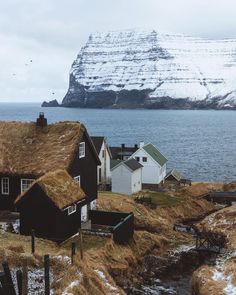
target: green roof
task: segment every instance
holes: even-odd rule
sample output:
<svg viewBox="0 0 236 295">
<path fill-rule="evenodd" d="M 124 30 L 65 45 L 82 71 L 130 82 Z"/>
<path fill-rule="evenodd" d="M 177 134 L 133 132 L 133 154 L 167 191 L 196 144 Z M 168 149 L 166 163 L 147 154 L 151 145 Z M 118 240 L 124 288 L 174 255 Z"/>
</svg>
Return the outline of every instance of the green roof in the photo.
<svg viewBox="0 0 236 295">
<path fill-rule="evenodd" d="M 151 144 L 146 144 L 148 145 L 143 146 L 143 148 L 153 159 L 155 161 L 161 166 L 163 166 L 167 161 L 167 160 L 163 154 L 158 150 L 157 149 L 156 147 Z"/>
<path fill-rule="evenodd" d="M 110 169 L 112 169 L 116 166 L 121 162 L 122 162 L 122 160 L 116 159 L 111 159 L 110 162 Z"/>
<path fill-rule="evenodd" d="M 178 171 L 174 169 L 172 170 L 166 175 L 165 179 L 166 179 L 170 176 L 172 175 L 177 181 L 180 181 L 181 179 L 181 175 L 179 171 L 178 173 Z"/>
</svg>

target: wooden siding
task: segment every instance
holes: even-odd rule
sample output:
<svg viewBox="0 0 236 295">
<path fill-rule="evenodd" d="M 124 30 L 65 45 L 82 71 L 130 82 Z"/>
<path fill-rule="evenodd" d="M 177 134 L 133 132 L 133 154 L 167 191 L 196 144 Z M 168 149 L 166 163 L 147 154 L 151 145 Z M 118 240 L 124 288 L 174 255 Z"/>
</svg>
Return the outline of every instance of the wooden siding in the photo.
<svg viewBox="0 0 236 295">
<path fill-rule="evenodd" d="M 81 158 L 79 158 L 79 148 L 72 163 L 68 171 L 71 176 L 74 177 L 80 175 L 80 181 L 81 187 L 90 200 L 91 201 L 97 198 L 97 161 L 92 148 L 88 140 L 86 133 L 84 133 L 81 142 L 85 141 L 85 157 Z"/>
<path fill-rule="evenodd" d="M 85 141 L 85 157 L 79 159 L 79 146 L 74 156 L 74 159 L 71 164 L 67 172 L 73 177 L 80 175 L 81 183 L 81 187 L 90 200 L 90 201 L 97 198 L 97 159 L 95 154 L 95 150 L 94 150 L 89 142 L 89 138 L 88 133 L 84 132 L 82 137 L 81 142 Z M 1 182 L 0 185 L 0 210 L 8 210 L 12 211 L 16 210 L 14 203 L 15 199 L 21 194 L 21 178 L 32 179 L 36 179 L 42 175 L 14 175 L 0 174 L 0 182 L 2 177 L 9 177 L 9 195 L 1 195 Z"/>
<path fill-rule="evenodd" d="M 21 193 L 21 180 L 22 178 L 27 179 L 35 179 L 36 177 L 32 175 L 24 175 L 20 176 L 18 175 L 14 175 L 0 174 L 0 210 L 9 210 L 14 211 L 15 209 L 14 202 L 18 195 L 19 196 Z M 9 195 L 2 195 L 1 186 L 1 179 L 4 177 L 8 177 L 9 179 Z"/>
<path fill-rule="evenodd" d="M 77 209 L 75 213 L 68 215 L 68 210 L 63 211 L 57 208 L 52 202 L 46 195 L 44 191 L 36 184 L 26 195 L 22 201 L 18 205 L 18 210 L 20 213 L 20 233 L 26 235 L 30 235 L 32 229 L 34 229 L 36 236 L 46 238 L 57 241 L 62 241 L 76 233 L 77 233 L 81 225 L 81 209 L 78 204 Z"/>
</svg>

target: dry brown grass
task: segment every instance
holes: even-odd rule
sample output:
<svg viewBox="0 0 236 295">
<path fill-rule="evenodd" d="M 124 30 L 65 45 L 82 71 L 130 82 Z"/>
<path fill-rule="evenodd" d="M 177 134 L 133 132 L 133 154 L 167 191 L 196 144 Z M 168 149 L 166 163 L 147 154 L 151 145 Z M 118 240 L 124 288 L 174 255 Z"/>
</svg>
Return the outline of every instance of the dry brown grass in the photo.
<svg viewBox="0 0 236 295">
<path fill-rule="evenodd" d="M 217 232 L 225 234 L 227 238 L 227 246 L 232 249 L 236 249 L 236 234 L 235 230 L 236 226 L 236 205 L 232 205 L 232 206 L 222 209 L 206 217 L 198 226 L 201 230 L 203 230 L 207 232 Z"/>
<path fill-rule="evenodd" d="M 180 191 L 180 195 L 184 196 L 195 197 L 199 197 L 211 191 L 219 191 L 223 190 L 223 183 L 211 183 L 193 182 L 191 186 L 187 186 L 181 189 Z"/>
<path fill-rule="evenodd" d="M 68 169 L 82 135 L 85 128 L 80 122 L 61 122 L 49 125 L 44 128 L 37 127 L 34 123 L 10 122 L 6 122 L 0 121 L 0 172 L 11 174 L 17 173 L 22 175 L 27 174 L 41 175 L 53 170 L 57 167 L 59 169 Z"/>
<path fill-rule="evenodd" d="M 164 255 L 170 249 L 182 243 L 190 242 L 192 240 L 187 235 L 179 233 L 173 231 L 173 223 L 181 220 L 187 218 L 197 217 L 208 211 L 212 210 L 213 206 L 204 200 L 193 198 L 184 197 L 182 201 L 176 205 L 168 207 L 158 207 L 155 209 L 151 209 L 141 204 L 137 204 L 132 197 L 123 196 L 118 194 L 106 193 L 99 193 L 98 205 L 100 209 L 114 211 L 134 212 L 135 218 L 135 228 L 134 239 L 128 244 L 124 246 L 115 244 L 111 238 L 105 238 L 83 235 L 83 240 L 84 258 L 82 262 L 79 251 L 79 249 L 75 258 L 75 265 L 73 266 L 55 258 L 51 260 L 54 277 L 53 287 L 56 294 L 60 295 L 66 290 L 72 294 L 85 295 L 125 294 L 119 286 L 136 286 L 143 278 L 139 275 L 143 271 L 143 258 L 148 254 Z M 34 266 L 42 266 L 43 254 L 49 254 L 53 257 L 60 255 L 64 257 L 70 255 L 70 244 L 72 240 L 60 246 L 52 242 L 40 239 L 36 239 L 36 255 L 30 255 L 31 248 L 30 238 L 7 233 L 5 234 L 0 234 L 0 258 L 9 257 L 11 263 L 15 263 L 14 258 L 17 252 L 21 252 L 16 258 L 18 264 L 22 263 L 23 259 L 28 259 L 28 263 Z M 97 271 L 100 271 L 105 277 L 105 281 L 99 275 Z M 71 282 L 77 282 L 73 288 L 69 288 Z M 73 240 L 78 241 L 78 237 Z"/>
</svg>

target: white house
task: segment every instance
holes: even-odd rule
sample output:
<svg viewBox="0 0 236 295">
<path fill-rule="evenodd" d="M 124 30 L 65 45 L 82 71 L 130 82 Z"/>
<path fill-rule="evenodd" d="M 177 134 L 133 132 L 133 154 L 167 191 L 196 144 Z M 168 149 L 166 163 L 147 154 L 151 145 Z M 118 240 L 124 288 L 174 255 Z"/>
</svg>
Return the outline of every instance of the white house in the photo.
<svg viewBox="0 0 236 295">
<path fill-rule="evenodd" d="M 143 166 L 142 171 L 142 182 L 143 188 L 147 187 L 148 188 L 151 184 L 154 187 L 164 181 L 166 174 L 166 166 L 167 160 L 163 154 L 153 145 L 151 143 L 145 144 L 142 141 L 138 150 L 132 154 L 131 158 L 134 158 Z"/>
<path fill-rule="evenodd" d="M 106 141 L 106 138 L 101 136 L 92 136 L 91 138 L 93 142 L 100 160 L 101 164 L 97 169 L 97 183 L 98 185 L 105 184 L 110 184 L 111 182 L 111 178 L 110 165 L 111 155 L 109 147 Z"/>
<path fill-rule="evenodd" d="M 143 166 L 134 159 L 132 158 L 128 160 L 127 160 L 123 162 L 123 161 L 118 164 L 111 169 L 112 175 L 112 192 L 120 193 L 130 195 L 137 192 L 141 191 L 142 187 L 142 168 Z"/>
</svg>

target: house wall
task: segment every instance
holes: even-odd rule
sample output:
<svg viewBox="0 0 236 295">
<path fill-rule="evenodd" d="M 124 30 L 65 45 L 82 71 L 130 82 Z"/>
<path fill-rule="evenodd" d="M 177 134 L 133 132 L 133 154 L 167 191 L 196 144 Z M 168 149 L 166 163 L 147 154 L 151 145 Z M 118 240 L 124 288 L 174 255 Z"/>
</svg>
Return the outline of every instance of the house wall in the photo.
<svg viewBox="0 0 236 295">
<path fill-rule="evenodd" d="M 31 175 L 21 175 L 23 176 L 4 174 L 0 174 L 0 210 L 7 210 L 14 211 L 15 209 L 15 207 L 14 202 L 17 197 L 17 196 L 21 194 L 21 180 L 22 178 L 29 179 L 35 179 L 35 176 Z M 2 194 L 1 185 L 1 180 L 4 176 L 5 177 L 9 178 L 9 195 L 6 195 Z"/>
<path fill-rule="evenodd" d="M 79 146 L 76 153 L 74 157 L 74 160 L 68 170 L 68 173 L 73 177 L 80 175 L 81 186 L 84 191 L 91 201 L 97 198 L 97 161 L 95 156 L 94 151 L 91 146 L 88 142 L 88 139 L 84 132 L 81 141 L 85 141 L 85 157 L 79 159 Z M 31 179 L 35 179 L 40 176 L 32 175 L 16 175 L 0 174 L 0 186 L 1 186 L 1 177 L 9 177 L 9 195 L 1 195 L 1 187 L 0 188 L 0 210 L 8 210 L 12 211 L 16 210 L 14 203 L 15 199 L 21 194 L 21 178 Z"/>
<path fill-rule="evenodd" d="M 121 164 L 112 170 L 112 192 L 115 192 L 129 195 L 132 194 L 132 172 L 125 166 Z"/>
<path fill-rule="evenodd" d="M 103 143 L 99 154 L 99 158 L 101 162 L 101 164 L 102 165 L 98 166 L 97 171 L 98 178 L 97 184 L 106 183 L 106 184 L 110 184 L 111 182 L 110 162 L 110 154 L 109 154 L 107 146 L 103 140 Z M 101 181 L 100 183 L 99 174 L 99 170 L 101 167 Z M 103 154 L 103 150 L 104 152 L 104 157 Z"/>
<path fill-rule="evenodd" d="M 152 159 L 152 157 L 141 148 L 133 154 L 130 158 L 134 158 L 139 157 L 140 159 L 139 163 L 143 165 L 142 172 L 142 183 L 145 184 L 158 184 L 163 181 L 166 174 L 166 164 L 162 167 L 156 162 Z M 147 162 L 143 162 L 143 157 L 147 157 Z"/>
<path fill-rule="evenodd" d="M 131 185 L 132 193 L 136 193 L 142 190 L 142 168 L 135 170 L 132 174 L 131 181 Z"/>
<path fill-rule="evenodd" d="M 36 185 L 24 196 L 24 200 L 19 204 L 17 208 L 20 213 L 20 233 L 26 235 L 30 235 L 32 230 L 34 228 L 36 236 L 58 241 L 62 241 L 76 233 L 77 233 L 81 225 L 81 219 L 80 206 L 77 206 L 77 209 L 75 213 L 68 215 L 68 211 L 67 209 L 63 211 L 57 208 L 51 200 L 49 199 L 38 185 Z"/>
<path fill-rule="evenodd" d="M 81 142 L 85 141 L 85 157 L 81 158 L 79 158 L 79 146 L 77 152 L 75 155 L 74 160 L 72 164 L 68 170 L 69 174 L 73 177 L 80 175 L 80 183 L 81 187 L 87 196 L 92 200 L 97 198 L 97 164 L 93 149 L 89 143 L 85 134 L 84 132 L 83 138 L 82 136 Z"/>
</svg>

